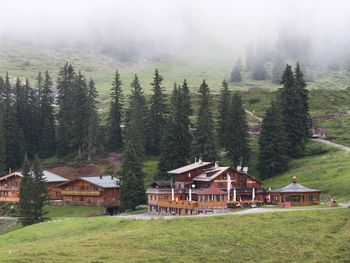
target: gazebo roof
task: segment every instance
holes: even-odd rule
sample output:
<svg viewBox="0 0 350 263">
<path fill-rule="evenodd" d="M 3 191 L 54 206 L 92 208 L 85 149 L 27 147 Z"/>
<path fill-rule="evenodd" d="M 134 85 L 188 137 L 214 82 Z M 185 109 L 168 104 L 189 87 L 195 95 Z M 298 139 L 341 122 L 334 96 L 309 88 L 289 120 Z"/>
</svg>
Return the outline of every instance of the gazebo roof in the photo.
<svg viewBox="0 0 350 263">
<path fill-rule="evenodd" d="M 317 192 L 322 192 L 322 190 L 308 188 L 300 184 L 298 184 L 295 176 L 293 176 L 292 181 L 292 183 L 284 187 L 279 189 L 271 190 L 270 193 L 300 193 Z"/>
<path fill-rule="evenodd" d="M 206 188 L 202 190 L 201 189 L 198 193 L 198 195 L 222 195 L 227 193 L 219 189 L 214 187 L 209 187 L 211 188 Z"/>
</svg>

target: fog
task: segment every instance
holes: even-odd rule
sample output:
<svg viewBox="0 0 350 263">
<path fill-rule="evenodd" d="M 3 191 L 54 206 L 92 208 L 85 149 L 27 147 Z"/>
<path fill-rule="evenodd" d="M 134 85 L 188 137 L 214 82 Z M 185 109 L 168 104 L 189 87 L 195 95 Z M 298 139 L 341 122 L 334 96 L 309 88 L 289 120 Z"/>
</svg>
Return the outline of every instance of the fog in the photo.
<svg viewBox="0 0 350 263">
<path fill-rule="evenodd" d="M 338 57 L 348 53 L 350 36 L 350 1 L 297 0 L 291 1 L 269 0 L 252 0 L 244 1 L 222 0 L 171 0 L 49 0 L 1 0 L 0 33 L 1 41 L 17 41 L 23 43 L 56 47 L 63 46 L 97 46 L 109 52 L 119 54 L 124 52 L 136 54 L 142 56 L 151 54 L 155 56 L 165 54 L 172 54 L 182 50 L 200 47 L 204 48 L 218 47 L 216 48 L 243 51 L 248 44 L 255 46 L 264 45 L 274 49 L 285 48 L 304 43 L 308 54 L 313 54 L 315 58 L 320 56 L 331 57 Z"/>
</svg>

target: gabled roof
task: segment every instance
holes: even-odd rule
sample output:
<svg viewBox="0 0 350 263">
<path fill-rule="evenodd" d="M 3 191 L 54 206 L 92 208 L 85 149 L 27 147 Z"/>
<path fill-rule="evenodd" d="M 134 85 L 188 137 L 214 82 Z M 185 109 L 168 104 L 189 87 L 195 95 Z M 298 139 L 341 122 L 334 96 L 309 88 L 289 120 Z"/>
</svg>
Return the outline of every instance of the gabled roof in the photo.
<svg viewBox="0 0 350 263">
<path fill-rule="evenodd" d="M 53 182 L 64 182 L 68 181 L 68 179 L 58 175 L 46 170 L 43 171 L 44 179 L 45 181 L 50 183 Z"/>
<path fill-rule="evenodd" d="M 227 194 L 227 193 L 217 188 L 213 187 L 209 187 L 199 191 L 198 194 L 199 195 L 220 195 Z"/>
<path fill-rule="evenodd" d="M 100 176 L 82 177 L 76 178 L 63 183 L 60 185 L 64 185 L 77 180 L 82 180 L 102 188 L 119 188 L 120 186 L 120 180 L 116 178 L 109 175 L 102 175 L 104 176 Z"/>
<path fill-rule="evenodd" d="M 276 189 L 269 192 L 274 193 L 299 193 L 316 192 L 322 192 L 322 190 L 316 189 L 314 189 L 308 188 L 302 185 L 295 182 L 293 182 L 285 187 L 278 189 Z"/>
<path fill-rule="evenodd" d="M 228 170 L 231 167 L 213 167 L 212 169 L 208 169 L 206 170 L 201 174 L 197 176 L 192 180 L 196 181 L 211 181 L 213 180 L 224 172 Z"/>
<path fill-rule="evenodd" d="M 3 180 L 7 179 L 13 176 L 17 176 L 22 177 L 24 176 L 19 172 L 15 172 L 11 173 L 7 175 L 0 177 L 0 181 Z"/>
<path fill-rule="evenodd" d="M 196 162 L 176 169 L 169 171 L 166 173 L 173 174 L 181 174 L 186 172 L 190 172 L 192 170 L 202 167 L 212 164 L 214 164 L 211 162 Z"/>
<path fill-rule="evenodd" d="M 171 181 L 169 180 L 157 180 L 159 181 L 154 181 L 152 184 L 152 186 L 167 187 L 171 187 Z"/>
</svg>

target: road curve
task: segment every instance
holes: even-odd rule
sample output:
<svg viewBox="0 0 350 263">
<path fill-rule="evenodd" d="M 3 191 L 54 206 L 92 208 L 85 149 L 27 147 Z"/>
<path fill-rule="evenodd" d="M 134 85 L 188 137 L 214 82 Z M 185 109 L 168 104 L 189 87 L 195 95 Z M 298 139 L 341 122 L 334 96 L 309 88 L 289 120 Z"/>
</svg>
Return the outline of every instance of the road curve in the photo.
<svg viewBox="0 0 350 263">
<path fill-rule="evenodd" d="M 346 145 L 341 145 L 327 140 L 316 138 L 310 140 L 314 141 L 328 145 L 333 147 L 338 148 L 347 152 L 350 152 L 350 147 L 344 146 Z"/>
</svg>

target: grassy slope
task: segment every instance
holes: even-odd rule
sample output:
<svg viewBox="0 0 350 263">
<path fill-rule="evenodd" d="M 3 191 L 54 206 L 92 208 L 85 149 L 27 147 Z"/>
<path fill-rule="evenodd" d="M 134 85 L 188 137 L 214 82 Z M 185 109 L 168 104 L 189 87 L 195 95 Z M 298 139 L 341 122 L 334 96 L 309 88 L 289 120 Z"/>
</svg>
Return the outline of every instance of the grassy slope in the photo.
<svg viewBox="0 0 350 263">
<path fill-rule="evenodd" d="M 90 218 L 74 218 L 34 225 L 0 236 L 0 262 L 7 262 L 215 262 L 313 262 L 349 262 L 350 254 L 348 247 L 350 240 L 350 209 L 326 209 L 321 211 L 273 213 L 265 214 L 199 218 L 191 218 L 167 220 L 153 220 L 145 221 L 125 220 L 108 217 Z"/>
</svg>

